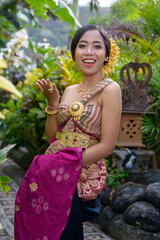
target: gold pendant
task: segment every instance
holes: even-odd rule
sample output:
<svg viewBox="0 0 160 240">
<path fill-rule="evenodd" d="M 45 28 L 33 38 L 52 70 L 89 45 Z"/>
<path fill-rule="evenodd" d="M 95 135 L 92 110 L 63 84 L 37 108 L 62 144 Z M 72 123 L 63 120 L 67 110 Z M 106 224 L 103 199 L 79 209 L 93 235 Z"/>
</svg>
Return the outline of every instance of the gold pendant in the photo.
<svg viewBox="0 0 160 240">
<path fill-rule="evenodd" d="M 84 109 L 84 105 L 80 102 L 75 102 L 71 104 L 69 108 L 69 112 L 72 117 L 72 120 L 75 121 L 79 120 L 81 116 Z"/>
</svg>

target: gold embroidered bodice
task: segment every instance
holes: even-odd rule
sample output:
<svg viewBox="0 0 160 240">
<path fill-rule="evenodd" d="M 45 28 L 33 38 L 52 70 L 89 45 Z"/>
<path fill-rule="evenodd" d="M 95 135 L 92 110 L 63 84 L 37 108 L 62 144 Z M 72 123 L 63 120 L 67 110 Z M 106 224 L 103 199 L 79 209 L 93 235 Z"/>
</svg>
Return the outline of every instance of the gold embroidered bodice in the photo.
<svg viewBox="0 0 160 240">
<path fill-rule="evenodd" d="M 65 129 L 68 130 L 80 133 L 85 133 L 90 135 L 91 137 L 93 134 L 94 138 L 95 138 L 99 139 L 100 137 L 101 116 L 101 108 L 100 106 L 92 105 L 94 104 L 85 105 L 80 120 L 75 121 L 75 122 L 69 118 L 71 117 L 68 110 L 69 108 L 69 104 L 65 103 L 62 103 L 59 108 L 58 121 L 59 126 L 64 126 Z"/>
<path fill-rule="evenodd" d="M 59 111 L 57 115 L 57 118 L 59 127 L 65 127 L 62 129 L 68 130 L 74 132 L 80 133 L 80 134 L 84 133 L 90 136 L 91 139 L 96 139 L 100 140 L 101 127 L 101 123 L 102 111 L 101 107 L 93 104 L 86 104 L 90 99 L 100 92 L 108 85 L 113 81 L 109 79 L 103 79 L 98 83 L 91 89 L 90 93 L 83 96 L 81 101 L 84 105 L 84 109 L 81 116 L 79 120 L 75 121 L 72 120 L 69 111 L 69 107 L 70 105 L 64 102 L 61 103 L 59 107 Z M 60 150 L 61 149 L 66 147 L 67 146 L 63 146 L 59 140 L 55 140 L 49 147 L 46 151 L 46 154 L 52 154 Z"/>
</svg>

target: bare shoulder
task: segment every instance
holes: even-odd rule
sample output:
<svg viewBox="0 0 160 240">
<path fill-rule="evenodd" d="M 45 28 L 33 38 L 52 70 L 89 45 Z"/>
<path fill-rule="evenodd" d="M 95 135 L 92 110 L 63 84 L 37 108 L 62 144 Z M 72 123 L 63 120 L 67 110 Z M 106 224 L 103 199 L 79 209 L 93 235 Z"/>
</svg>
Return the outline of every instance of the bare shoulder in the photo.
<svg viewBox="0 0 160 240">
<path fill-rule="evenodd" d="M 112 80 L 109 84 L 109 85 L 106 86 L 104 90 L 107 91 L 121 91 L 121 89 L 118 83 Z"/>
<path fill-rule="evenodd" d="M 108 94 L 112 94 L 116 95 L 117 94 L 121 94 L 121 89 L 118 83 L 112 80 L 110 84 L 105 87 L 103 92 L 105 95 Z"/>
<path fill-rule="evenodd" d="M 122 98 L 121 93 L 121 89 L 118 83 L 114 81 L 112 81 L 109 85 L 104 88 L 103 93 L 102 100 L 103 98 L 103 106 L 110 106 L 110 108 L 115 109 L 115 108 L 117 105 L 120 110 L 121 106 Z"/>
</svg>

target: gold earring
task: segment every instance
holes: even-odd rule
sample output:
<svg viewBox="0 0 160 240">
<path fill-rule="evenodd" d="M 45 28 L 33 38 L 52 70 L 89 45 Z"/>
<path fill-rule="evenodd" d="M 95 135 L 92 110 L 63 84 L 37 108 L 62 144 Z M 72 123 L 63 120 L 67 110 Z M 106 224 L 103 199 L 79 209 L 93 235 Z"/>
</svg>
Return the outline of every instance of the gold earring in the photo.
<svg viewBox="0 0 160 240">
<path fill-rule="evenodd" d="M 109 61 L 109 57 L 107 57 L 109 56 L 105 57 L 105 61 L 108 62 Z"/>
</svg>

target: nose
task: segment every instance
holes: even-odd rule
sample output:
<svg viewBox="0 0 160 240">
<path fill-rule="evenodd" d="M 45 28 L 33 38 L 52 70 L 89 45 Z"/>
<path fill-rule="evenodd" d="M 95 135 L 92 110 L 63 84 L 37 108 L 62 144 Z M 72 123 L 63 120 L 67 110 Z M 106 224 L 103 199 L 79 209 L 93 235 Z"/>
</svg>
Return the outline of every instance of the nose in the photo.
<svg viewBox="0 0 160 240">
<path fill-rule="evenodd" d="M 89 55 L 93 55 L 93 51 L 92 46 L 87 46 L 86 50 L 86 54 Z"/>
</svg>

